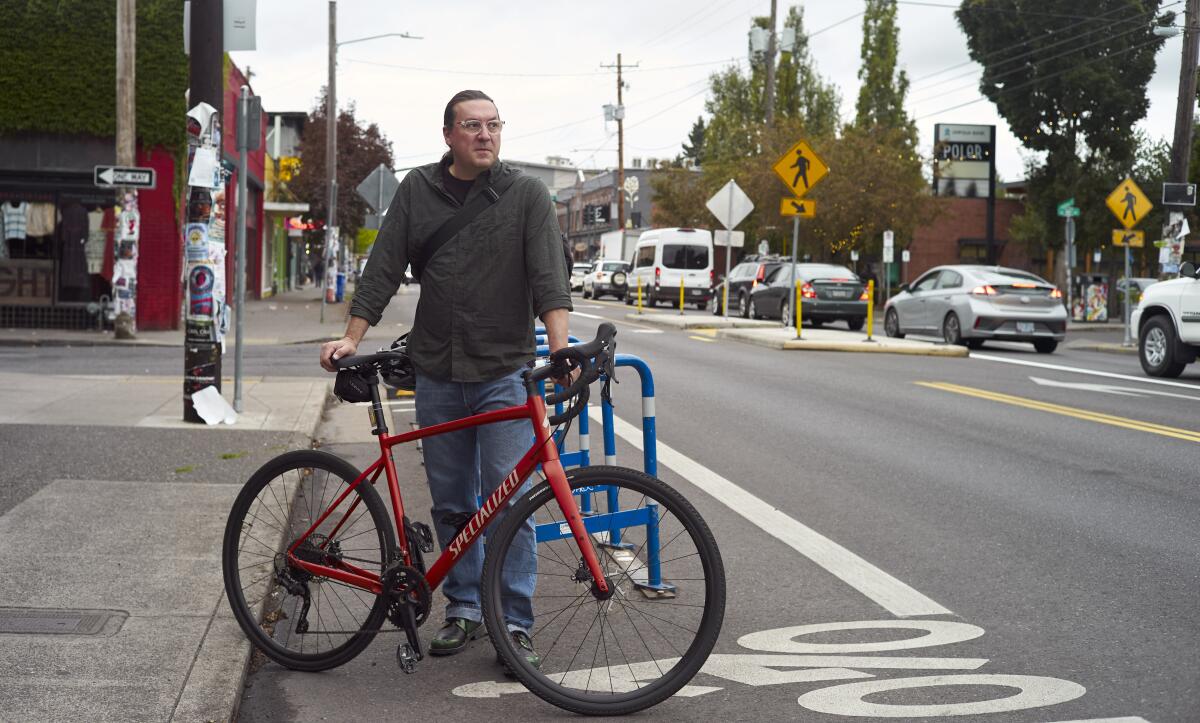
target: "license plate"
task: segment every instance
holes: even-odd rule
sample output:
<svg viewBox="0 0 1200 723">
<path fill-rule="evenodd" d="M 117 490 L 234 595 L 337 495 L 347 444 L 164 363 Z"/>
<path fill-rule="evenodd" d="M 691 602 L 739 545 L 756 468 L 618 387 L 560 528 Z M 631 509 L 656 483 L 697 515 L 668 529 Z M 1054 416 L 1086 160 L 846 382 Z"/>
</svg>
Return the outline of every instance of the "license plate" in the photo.
<svg viewBox="0 0 1200 723">
<path fill-rule="evenodd" d="M 691 291 L 690 289 L 690 294 L 694 296 L 700 295 L 704 294 L 702 289 L 692 289 Z"/>
<path fill-rule="evenodd" d="M 850 292 L 845 290 L 831 290 L 830 294 L 832 298 L 847 298 L 850 296 Z"/>
<path fill-rule="evenodd" d="M 1033 333 L 1035 328 L 1034 322 L 1024 321 L 1025 322 L 1019 321 L 1016 324 L 1016 328 L 1018 333 Z"/>
</svg>

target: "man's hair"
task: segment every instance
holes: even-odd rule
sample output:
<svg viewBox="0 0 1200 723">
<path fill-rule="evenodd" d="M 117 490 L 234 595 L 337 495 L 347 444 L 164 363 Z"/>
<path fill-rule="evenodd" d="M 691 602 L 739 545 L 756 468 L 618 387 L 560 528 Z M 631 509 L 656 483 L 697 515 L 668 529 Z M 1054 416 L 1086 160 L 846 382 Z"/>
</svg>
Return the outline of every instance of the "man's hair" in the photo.
<svg viewBox="0 0 1200 723">
<path fill-rule="evenodd" d="M 446 105 L 444 113 L 444 127 L 449 128 L 455 123 L 455 106 L 459 103 L 472 100 L 484 100 L 495 103 L 488 95 L 479 90 L 464 90 L 455 94 Z"/>
</svg>

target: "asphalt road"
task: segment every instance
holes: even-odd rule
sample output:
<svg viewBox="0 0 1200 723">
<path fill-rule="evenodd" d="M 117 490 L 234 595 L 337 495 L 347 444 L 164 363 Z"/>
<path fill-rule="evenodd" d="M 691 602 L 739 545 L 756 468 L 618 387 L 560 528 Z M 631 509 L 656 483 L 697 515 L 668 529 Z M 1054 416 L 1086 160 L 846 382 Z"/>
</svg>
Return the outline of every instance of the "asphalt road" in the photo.
<svg viewBox="0 0 1200 723">
<path fill-rule="evenodd" d="M 693 681 L 714 690 L 674 699 L 642 715 L 655 719 L 828 721 L 862 719 L 1021 721 L 1196 721 L 1200 710 L 1200 583 L 1198 579 L 1200 496 L 1196 488 L 1200 364 L 1169 384 L 1144 378 L 1135 356 L 1072 350 L 1042 356 L 1021 345 L 990 345 L 968 359 L 777 351 L 627 321 L 624 304 L 578 300 L 571 333 L 586 341 L 603 318 L 617 322 L 619 350 L 645 358 L 655 373 L 660 475 L 692 499 L 715 531 L 727 564 L 730 601 L 718 652 L 722 666 Z M 425 664 L 414 677 L 401 676 L 393 663 L 391 645 L 377 644 L 339 673 L 294 677 L 267 666 L 252 679 L 245 720 L 304 720 L 345 716 L 349 704 L 380 715 L 424 711 L 433 719 L 466 716 L 554 718 L 557 712 L 527 694 L 469 698 L 470 684 L 503 680 L 484 653 Z M 58 373 L 171 373 L 182 365 L 181 349 L 24 349 L 0 348 L 0 368 Z M 641 411 L 635 374 L 621 368 L 615 390 L 622 462 L 636 466 Z M 315 348 L 248 349 L 247 374 L 316 376 Z"/>
</svg>

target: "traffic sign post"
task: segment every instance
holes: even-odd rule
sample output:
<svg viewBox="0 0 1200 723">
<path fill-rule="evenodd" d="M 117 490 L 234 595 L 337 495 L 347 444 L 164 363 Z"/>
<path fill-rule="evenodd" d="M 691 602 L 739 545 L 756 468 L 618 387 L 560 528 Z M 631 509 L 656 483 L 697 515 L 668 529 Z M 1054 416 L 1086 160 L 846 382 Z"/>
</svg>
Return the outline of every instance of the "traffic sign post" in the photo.
<svg viewBox="0 0 1200 723">
<path fill-rule="evenodd" d="M 1125 291 L 1123 301 L 1124 332 L 1123 339 L 1123 346 L 1132 346 L 1131 317 L 1132 304 L 1130 284 L 1131 265 L 1130 246 L 1144 247 L 1144 233 L 1140 231 L 1129 231 L 1135 226 L 1149 213 L 1153 205 L 1131 177 L 1127 176 L 1106 198 L 1106 205 L 1127 231 L 1123 232 L 1113 230 L 1113 245 L 1124 247 L 1125 275 Z M 1164 184 L 1164 204 L 1167 196 L 1167 184 Z M 1194 202 L 1194 186 L 1190 191 Z"/>
<path fill-rule="evenodd" d="M 894 261 L 894 232 L 886 229 L 883 233 L 882 258 L 884 265 L 885 287 L 885 303 L 890 297 L 890 266 Z"/>
<path fill-rule="evenodd" d="M 727 236 L 725 259 L 725 272 L 723 286 L 724 299 L 722 304 L 723 316 L 728 318 L 728 280 L 732 250 L 732 231 L 754 208 L 753 203 L 732 178 L 728 183 L 706 202 L 706 206 L 726 228 Z"/>
<path fill-rule="evenodd" d="M 360 197 L 364 199 L 374 212 L 367 217 L 366 227 L 378 230 L 382 225 L 383 216 L 389 205 L 391 200 L 399 186 L 394 173 L 385 165 L 381 163 L 356 187 L 356 191 Z"/>
<path fill-rule="evenodd" d="M 806 141 L 802 139 L 789 148 L 771 167 L 792 193 L 794 197 L 781 199 L 780 215 L 793 217 L 792 261 L 790 291 L 791 307 L 798 315 L 803 299 L 796 294 L 796 266 L 798 253 L 799 217 L 811 218 L 815 216 L 815 202 L 801 198 L 828 173 L 828 167 L 812 149 Z M 797 325 L 797 338 L 801 337 Z"/>
<path fill-rule="evenodd" d="M 156 185 L 156 172 L 154 168 L 144 167 L 99 166 L 94 166 L 94 185 L 101 188 L 110 188 L 121 187 L 141 189 L 154 189 Z"/>
</svg>

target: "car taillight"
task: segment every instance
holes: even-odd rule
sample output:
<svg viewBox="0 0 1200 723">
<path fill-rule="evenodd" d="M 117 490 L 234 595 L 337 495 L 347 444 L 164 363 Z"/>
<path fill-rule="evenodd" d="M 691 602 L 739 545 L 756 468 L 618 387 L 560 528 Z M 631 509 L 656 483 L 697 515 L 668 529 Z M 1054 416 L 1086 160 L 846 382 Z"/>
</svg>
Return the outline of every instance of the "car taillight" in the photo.
<svg viewBox="0 0 1200 723">
<path fill-rule="evenodd" d="M 764 280 L 765 276 L 765 265 L 760 264 L 758 267 L 755 279 L 756 282 L 760 282 Z"/>
<path fill-rule="evenodd" d="M 869 300 L 868 291 L 864 288 L 859 298 L 860 301 L 865 301 Z"/>
<path fill-rule="evenodd" d="M 801 290 L 801 294 L 802 298 L 806 298 L 813 299 L 817 298 L 817 295 L 811 284 L 806 282 L 802 285 Z"/>
<path fill-rule="evenodd" d="M 1061 290 L 1055 288 L 1051 290 L 1050 295 L 1051 298 L 1059 299 L 1063 298 L 1063 294 Z"/>
<path fill-rule="evenodd" d="M 710 288 L 714 285 L 715 281 L 715 271 L 711 268 L 709 273 L 710 279 L 710 285 L 709 283 Z"/>
<path fill-rule="evenodd" d="M 654 280 L 655 286 L 659 286 L 661 279 L 661 267 L 655 267 L 654 276 Z"/>
<path fill-rule="evenodd" d="M 980 285 L 971 290 L 972 295 L 985 296 L 994 296 L 998 294 L 995 288 L 990 285 Z"/>
</svg>

